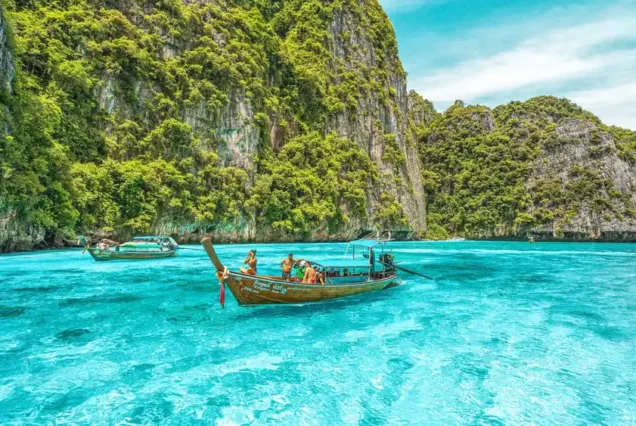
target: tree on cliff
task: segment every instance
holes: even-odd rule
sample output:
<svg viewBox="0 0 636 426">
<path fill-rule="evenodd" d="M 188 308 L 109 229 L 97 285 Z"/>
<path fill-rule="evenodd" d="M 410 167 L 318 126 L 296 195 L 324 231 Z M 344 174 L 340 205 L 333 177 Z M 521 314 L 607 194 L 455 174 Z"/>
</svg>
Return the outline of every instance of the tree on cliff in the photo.
<svg viewBox="0 0 636 426">
<path fill-rule="evenodd" d="M 304 236 L 317 228 L 336 231 L 352 220 L 383 226 L 405 226 L 403 208 L 392 193 L 368 196 L 379 180 L 377 167 L 366 148 L 329 132 L 326 120 L 354 113 L 376 117 L 378 110 L 357 112 L 364 97 L 379 97 L 382 108 L 399 113 L 392 77 L 405 78 L 390 22 L 376 0 L 360 3 L 348 0 L 330 2 L 293 0 L 286 2 L 237 0 L 228 2 L 132 1 L 122 3 L 85 0 L 69 3 L 37 0 L 29 2 L 4 2 L 10 24 L 2 33 L 15 34 L 6 50 L 15 56 L 18 83 L 13 96 L 5 93 L 1 101 L 8 106 L 4 119 L 9 129 L 2 142 L 4 179 L 0 183 L 4 213 L 12 211 L 22 224 L 69 234 L 97 229 L 127 233 L 152 231 L 161 222 L 196 225 L 206 229 L 257 219 L 258 226 Z M 223 126 L 240 113 L 244 124 L 257 134 L 255 146 L 241 146 L 241 133 Z M 226 154 L 232 142 L 246 159 L 242 165 Z M 385 124 L 377 120 L 373 131 L 383 138 Z M 373 56 L 375 65 L 364 65 L 362 57 Z M 369 45 L 359 46 L 350 40 L 369 39 Z M 345 47 L 344 57 L 338 56 L 336 45 Z M 403 165 L 394 169 L 402 174 Z"/>
</svg>

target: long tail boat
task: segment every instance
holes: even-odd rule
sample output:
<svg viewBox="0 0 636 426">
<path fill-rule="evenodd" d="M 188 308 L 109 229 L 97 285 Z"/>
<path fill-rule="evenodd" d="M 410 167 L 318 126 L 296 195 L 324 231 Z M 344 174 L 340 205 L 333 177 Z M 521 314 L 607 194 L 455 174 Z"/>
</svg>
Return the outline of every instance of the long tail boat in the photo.
<svg viewBox="0 0 636 426">
<path fill-rule="evenodd" d="M 92 247 L 87 241 L 85 237 L 80 237 L 80 242 L 84 247 L 83 253 L 87 250 L 95 261 L 130 260 L 138 260 L 153 259 L 173 257 L 177 255 L 178 245 L 173 238 L 165 236 L 136 236 L 131 241 L 120 244 L 110 241 L 102 241 L 96 247 Z"/>
<path fill-rule="evenodd" d="M 351 259 L 309 262 L 318 266 L 324 271 L 333 272 L 325 277 L 325 284 L 308 284 L 286 280 L 279 276 L 250 275 L 242 271 L 231 271 L 221 263 L 209 238 L 203 238 L 202 243 L 217 272 L 221 285 L 220 303 L 223 307 L 225 303 L 225 285 L 227 285 L 240 306 L 272 304 L 299 304 L 323 301 L 386 289 L 398 285 L 399 281 L 392 259 L 392 255 L 384 252 L 384 241 L 363 240 L 352 241 L 349 245 L 353 247 Z M 382 253 L 377 263 L 375 260 L 375 251 L 379 247 Z M 356 260 L 356 247 L 361 255 Z"/>
</svg>

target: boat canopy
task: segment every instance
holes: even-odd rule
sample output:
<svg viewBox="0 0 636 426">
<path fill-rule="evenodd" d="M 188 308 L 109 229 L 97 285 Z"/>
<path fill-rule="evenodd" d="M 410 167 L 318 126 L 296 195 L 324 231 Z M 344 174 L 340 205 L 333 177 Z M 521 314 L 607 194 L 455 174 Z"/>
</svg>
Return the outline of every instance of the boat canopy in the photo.
<svg viewBox="0 0 636 426">
<path fill-rule="evenodd" d="M 156 243 L 140 243 L 129 242 L 122 244 L 121 247 L 126 248 L 160 248 L 160 245 Z"/>
<path fill-rule="evenodd" d="M 371 265 L 368 259 L 334 259 L 332 260 L 319 261 L 317 262 L 311 262 L 326 268 L 356 268 L 358 267 L 363 268 L 367 268 Z"/>
<path fill-rule="evenodd" d="M 158 242 L 168 243 L 172 244 L 176 246 L 177 244 L 175 240 L 171 237 L 167 236 L 136 236 L 131 240 L 134 241 L 155 242 L 160 241 Z"/>
<path fill-rule="evenodd" d="M 162 239 L 166 237 L 158 236 L 136 236 L 132 238 L 135 241 L 154 241 L 158 239 Z"/>
<path fill-rule="evenodd" d="M 357 246 L 359 247 L 372 248 L 379 245 L 384 245 L 385 241 L 371 240 L 355 240 L 348 243 L 351 245 Z"/>
</svg>

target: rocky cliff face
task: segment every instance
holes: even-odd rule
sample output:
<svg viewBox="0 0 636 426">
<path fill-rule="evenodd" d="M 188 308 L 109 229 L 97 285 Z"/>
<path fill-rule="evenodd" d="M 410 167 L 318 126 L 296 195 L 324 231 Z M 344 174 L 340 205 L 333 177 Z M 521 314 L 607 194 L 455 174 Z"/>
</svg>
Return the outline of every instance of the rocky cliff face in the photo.
<svg viewBox="0 0 636 426">
<path fill-rule="evenodd" d="M 408 97 L 408 116 L 410 123 L 411 131 L 417 131 L 417 129 L 428 126 L 436 119 L 440 116 L 440 113 L 436 111 L 432 102 L 424 99 L 416 91 L 410 90 Z"/>
<path fill-rule="evenodd" d="M 427 175 L 433 188 L 429 195 L 430 206 L 429 219 L 437 236 L 442 238 L 457 235 L 473 238 L 527 238 L 532 236 L 539 240 L 573 240 L 636 241 L 636 132 L 605 126 L 594 116 L 566 100 L 540 96 L 524 103 L 516 102 L 491 110 L 485 107 L 456 105 L 421 129 L 421 153 Z"/>
<path fill-rule="evenodd" d="M 2 92 L 0 179 L 0 250 L 28 249 L 44 242 L 57 245 L 79 233 L 125 240 L 134 233 L 171 233 L 183 241 L 197 241 L 203 232 L 225 241 L 338 240 L 391 232 L 393 237 L 440 237 L 507 238 L 634 239 L 636 133 L 603 125 L 597 118 L 565 100 L 545 97 L 493 109 L 456 103 L 442 115 L 414 92 L 408 93 L 392 25 L 376 0 L 197 1 L 113 1 L 81 0 L 66 8 L 54 1 L 17 2 L 7 16 L 16 41 L 8 43 L 4 14 L 0 23 L 0 88 Z M 22 68 L 16 74 L 13 54 Z"/>
<path fill-rule="evenodd" d="M 409 127 L 406 76 L 400 63 L 393 28 L 376 0 L 346 1 L 333 4 L 316 1 L 262 2 L 241 1 L 169 2 L 102 2 L 86 0 L 68 9 L 40 0 L 17 6 L 11 13 L 27 86 L 51 109 L 44 133 L 55 152 L 61 170 L 50 183 L 56 190 L 37 188 L 44 211 L 35 213 L 35 205 L 14 216 L 32 243 L 57 232 L 67 236 L 83 233 L 124 238 L 138 232 L 167 232 L 187 240 L 197 240 L 204 231 L 222 240 L 272 240 L 343 239 L 391 231 L 394 237 L 413 237 L 426 231 L 425 205 L 417 147 Z M 374 162 L 374 171 L 350 154 L 337 172 L 343 187 L 342 194 L 329 194 L 329 206 L 323 192 L 316 192 L 317 212 L 307 210 L 307 191 L 286 190 L 289 200 L 271 200 L 272 193 L 284 198 L 272 173 L 286 161 L 280 154 L 290 142 L 318 132 L 325 144 L 333 144 L 330 134 L 353 142 Z M 354 186 L 363 178 L 367 183 L 363 202 Z M 55 198 L 68 200 L 62 213 L 55 212 Z M 0 247 L 8 248 L 8 240 L 0 237 Z M 305 200 L 296 207 L 294 197 Z"/>
<path fill-rule="evenodd" d="M 371 35 L 372 26 L 383 25 L 383 34 L 394 41 L 393 31 L 386 17 L 375 1 L 369 1 L 364 4 L 358 14 L 348 9 L 337 10 L 328 25 L 331 43 L 330 49 L 335 64 L 342 64 L 347 71 L 358 73 L 364 70 L 378 70 L 387 75 L 380 82 L 380 90 L 361 90 L 356 106 L 339 113 L 329 115 L 326 125 L 326 131 L 336 131 L 340 136 L 351 139 L 366 150 L 380 170 L 382 189 L 369 191 L 370 205 L 369 216 L 373 217 L 376 212 L 381 209 L 381 193 L 388 193 L 400 203 L 408 219 L 407 234 L 411 236 L 424 233 L 426 229 L 426 205 L 421 177 L 421 172 L 416 143 L 408 128 L 409 106 L 406 77 L 397 53 L 397 46 L 378 47 Z M 391 150 L 397 150 L 399 159 L 391 157 Z M 377 17 L 371 16 L 374 11 Z"/>
<path fill-rule="evenodd" d="M 12 53 L 9 46 L 9 42 L 7 24 L 2 7 L 0 5 L 0 78 L 1 78 L 0 82 L 7 91 L 12 92 L 13 88 L 13 82 L 15 75 L 15 67 Z"/>
<path fill-rule="evenodd" d="M 530 194 L 548 183 L 553 189 L 552 196 L 557 198 L 570 188 L 582 188 L 576 203 L 564 216 L 544 225 L 531 228 L 530 233 L 538 239 L 596 240 L 619 241 L 636 241 L 636 210 L 636 164 L 621 157 L 614 137 L 610 132 L 599 128 L 597 124 L 582 119 L 564 119 L 557 124 L 555 143 L 544 149 L 534 162 L 526 188 Z M 529 210 L 532 214 L 539 206 L 534 205 Z"/>
<path fill-rule="evenodd" d="M 45 237 L 42 231 L 28 228 L 28 224 L 19 221 L 16 211 L 7 205 L 4 194 L 0 193 L 0 252 L 12 250 L 28 249 Z M 0 117 L 0 138 L 5 139 L 10 133 L 9 120 L 11 113 L 8 103 L 13 94 L 13 83 L 15 76 L 15 69 L 13 56 L 9 44 L 9 32 L 1 3 L 0 6 L 0 90 L 3 94 L 3 100 L 0 106 L 2 110 Z M 0 183 L 5 178 L 6 170 L 0 170 L 3 175 L 0 179 Z"/>
</svg>

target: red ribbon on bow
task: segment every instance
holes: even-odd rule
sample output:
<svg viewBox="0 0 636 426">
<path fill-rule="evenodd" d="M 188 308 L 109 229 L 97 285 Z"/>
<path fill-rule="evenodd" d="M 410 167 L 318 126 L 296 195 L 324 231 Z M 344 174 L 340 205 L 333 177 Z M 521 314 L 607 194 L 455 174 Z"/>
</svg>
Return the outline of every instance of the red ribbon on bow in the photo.
<svg viewBox="0 0 636 426">
<path fill-rule="evenodd" d="M 223 272 L 224 273 L 218 272 L 217 273 L 217 277 L 220 281 L 220 297 L 219 302 L 224 309 L 225 305 L 225 280 L 227 279 L 229 272 L 227 268 L 225 268 Z"/>
</svg>

